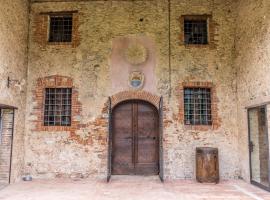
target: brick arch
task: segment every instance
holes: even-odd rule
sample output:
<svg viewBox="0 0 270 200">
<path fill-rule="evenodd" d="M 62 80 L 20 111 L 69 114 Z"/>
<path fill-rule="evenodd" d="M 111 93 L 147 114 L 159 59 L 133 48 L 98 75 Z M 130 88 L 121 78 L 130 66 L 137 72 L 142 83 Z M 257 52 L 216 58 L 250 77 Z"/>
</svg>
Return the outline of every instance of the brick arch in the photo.
<svg viewBox="0 0 270 200">
<path fill-rule="evenodd" d="M 144 91 L 124 91 L 116 94 L 111 97 L 111 104 L 113 109 L 117 104 L 118 104 L 124 101 L 131 100 L 142 100 L 148 102 L 152 104 L 158 109 L 159 109 L 160 97 L 160 96 L 152 94 L 152 93 Z"/>
</svg>

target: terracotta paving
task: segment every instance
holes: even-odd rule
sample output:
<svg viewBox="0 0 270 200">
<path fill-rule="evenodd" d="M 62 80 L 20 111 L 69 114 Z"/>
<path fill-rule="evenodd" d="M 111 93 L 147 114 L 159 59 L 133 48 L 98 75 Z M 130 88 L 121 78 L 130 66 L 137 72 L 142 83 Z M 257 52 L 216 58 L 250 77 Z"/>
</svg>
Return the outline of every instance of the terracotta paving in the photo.
<svg viewBox="0 0 270 200">
<path fill-rule="evenodd" d="M 112 177 L 112 181 L 109 183 L 93 180 L 69 180 L 65 179 L 47 180 L 35 180 L 31 182 L 20 182 L 7 187 L 0 191 L 0 200 L 270 200 L 270 193 L 242 181 L 226 181 L 216 185 L 214 184 L 200 184 L 193 181 L 177 181 L 161 183 L 157 177 L 134 177 L 130 176 L 118 177 Z"/>
</svg>

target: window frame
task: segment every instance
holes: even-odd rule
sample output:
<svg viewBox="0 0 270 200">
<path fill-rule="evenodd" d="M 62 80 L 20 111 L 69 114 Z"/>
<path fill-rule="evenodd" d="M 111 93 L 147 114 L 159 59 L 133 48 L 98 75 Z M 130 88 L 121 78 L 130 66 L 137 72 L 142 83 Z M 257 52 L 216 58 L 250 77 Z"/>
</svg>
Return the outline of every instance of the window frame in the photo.
<svg viewBox="0 0 270 200">
<path fill-rule="evenodd" d="M 58 11 L 40 12 L 36 17 L 35 27 L 36 26 L 40 28 L 35 29 L 34 35 L 35 41 L 39 44 L 41 48 L 45 49 L 46 47 L 61 48 L 59 49 L 69 47 L 74 48 L 78 47 L 80 43 L 79 26 L 79 14 L 78 10 L 68 10 L 66 11 Z M 72 38 L 71 42 L 49 42 L 50 26 L 50 16 L 55 16 L 57 15 L 72 15 Z"/>
<path fill-rule="evenodd" d="M 73 32 L 74 26 L 74 18 L 73 13 L 68 12 L 64 13 L 66 12 L 60 12 L 58 13 L 50 13 L 48 16 L 48 29 L 47 42 L 51 44 L 70 44 L 73 42 L 73 38 L 74 30 Z M 71 26 L 70 41 L 51 41 L 52 26 L 51 22 L 52 24 L 52 20 L 53 16 L 55 18 L 60 17 L 58 18 L 71 17 Z M 64 35 L 60 36 L 63 37 L 63 36 Z"/>
<path fill-rule="evenodd" d="M 43 123 L 42 123 L 44 127 L 71 127 L 72 125 L 72 111 L 73 103 L 72 99 L 73 95 L 73 88 L 71 87 L 45 87 L 44 89 L 44 93 L 43 110 Z M 47 103 L 46 105 L 47 95 L 47 89 L 56 89 L 54 90 L 61 89 L 69 89 L 70 93 L 69 92 L 70 96 L 69 102 L 70 100 L 70 106 L 69 110 L 70 114 L 69 116 L 65 116 L 70 118 L 70 123 L 66 125 L 63 125 L 62 120 L 62 118 L 61 117 L 60 124 L 55 124 L 53 125 L 49 124 L 49 120 L 46 125 L 46 123 L 45 119 L 46 113 L 46 109 Z M 62 105 L 62 93 L 61 95 L 61 107 Z M 61 108 L 60 112 L 62 113 L 63 111 Z M 55 117 L 55 114 L 52 116 Z M 50 117 L 49 115 L 46 116 Z M 55 95 L 57 95 L 56 92 Z"/>
<path fill-rule="evenodd" d="M 196 14 L 190 14 L 188 15 L 181 15 L 180 20 L 180 27 L 181 31 L 180 38 L 180 45 L 182 45 L 186 47 L 186 48 L 191 47 L 195 47 L 204 48 L 213 47 L 215 46 L 214 41 L 214 25 L 212 17 L 212 15 L 208 14 L 204 14 L 200 15 Z M 198 21 L 200 21 L 205 20 L 207 24 L 207 43 L 205 44 L 190 44 L 185 42 L 185 28 L 184 30 L 185 24 L 185 20 Z"/>
<path fill-rule="evenodd" d="M 217 95 L 217 88 L 216 84 L 212 81 L 199 81 L 193 80 L 194 81 L 187 80 L 183 80 L 185 81 L 180 82 L 178 87 L 177 88 L 178 92 L 179 91 L 176 95 L 178 97 L 179 103 L 179 113 L 178 115 L 179 121 L 183 127 L 184 130 L 189 131 L 193 130 L 202 132 L 214 130 L 218 130 L 222 125 L 222 119 L 219 115 L 219 102 L 220 102 Z M 212 125 L 185 125 L 184 120 L 184 88 L 186 88 L 187 87 L 192 87 L 190 88 L 198 87 L 207 88 L 211 88 L 211 105 L 212 121 Z"/>
<path fill-rule="evenodd" d="M 184 41 L 185 45 L 208 45 L 209 43 L 209 26 L 208 19 L 190 19 L 184 18 Z M 194 28 L 196 25 L 198 29 L 199 25 L 201 29 L 205 29 L 203 32 L 202 30 L 198 33 L 203 35 L 201 35 L 202 42 L 196 41 L 195 43 L 195 36 L 191 37 L 192 40 L 193 38 L 192 42 L 187 41 L 187 36 L 189 36 L 193 34 L 195 34 Z M 186 28 L 187 24 L 190 24 L 190 30 L 189 35 L 186 30 Z"/>
<path fill-rule="evenodd" d="M 187 126 L 212 126 L 213 124 L 213 114 L 212 97 L 213 99 L 212 94 L 212 88 L 210 87 L 195 87 L 197 86 L 191 87 L 192 86 L 186 87 L 186 85 L 183 89 L 183 100 L 184 106 L 183 104 L 184 115 L 183 120 L 184 118 L 184 125 Z M 209 90 L 210 100 L 210 113 L 211 119 L 210 123 L 208 123 L 205 124 L 200 121 L 200 123 L 194 123 L 195 120 L 194 119 L 190 121 L 193 121 L 193 124 L 192 122 L 190 123 L 186 123 L 186 116 L 185 112 L 186 110 L 186 106 L 187 104 L 185 102 L 185 91 L 188 89 L 193 90 L 198 89 Z M 192 111 L 196 113 L 199 113 L 197 112 L 199 111 L 195 112 L 195 109 Z M 199 115 L 201 119 L 201 112 Z M 200 105 L 201 107 L 201 102 Z M 192 99 L 194 99 L 193 97 Z M 194 115 L 196 115 L 195 113 Z M 208 122 L 208 120 L 206 121 Z M 207 107 L 207 104 L 206 105 Z M 207 118 L 207 115 L 206 116 Z"/>
</svg>

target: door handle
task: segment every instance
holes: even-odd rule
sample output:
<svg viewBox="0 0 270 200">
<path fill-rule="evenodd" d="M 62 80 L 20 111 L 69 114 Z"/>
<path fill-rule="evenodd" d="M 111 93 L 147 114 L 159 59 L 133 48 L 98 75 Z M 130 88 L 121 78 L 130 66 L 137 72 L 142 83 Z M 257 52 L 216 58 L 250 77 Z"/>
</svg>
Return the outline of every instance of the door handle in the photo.
<svg viewBox="0 0 270 200">
<path fill-rule="evenodd" d="M 123 139 L 128 139 L 126 140 L 131 139 L 132 139 L 132 137 L 126 137 Z"/>
</svg>

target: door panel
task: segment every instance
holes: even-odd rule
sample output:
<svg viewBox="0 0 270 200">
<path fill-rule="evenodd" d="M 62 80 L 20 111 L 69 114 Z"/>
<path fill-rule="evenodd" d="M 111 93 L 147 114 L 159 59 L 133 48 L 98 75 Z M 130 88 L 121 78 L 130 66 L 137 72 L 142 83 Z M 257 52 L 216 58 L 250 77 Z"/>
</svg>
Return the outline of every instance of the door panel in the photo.
<svg viewBox="0 0 270 200">
<path fill-rule="evenodd" d="M 248 115 L 249 119 L 249 127 L 250 147 L 250 151 L 251 173 L 251 180 L 266 187 L 269 187 L 269 145 L 268 138 L 267 125 L 266 120 L 267 122 L 266 111 L 266 107 L 259 107 L 257 108 L 249 109 Z"/>
<path fill-rule="evenodd" d="M 159 168 L 159 162 L 158 146 L 159 142 L 158 131 L 158 114 L 156 108 L 150 104 L 140 101 L 133 101 L 131 102 L 126 102 L 117 106 L 113 111 L 113 131 L 112 170 L 112 174 L 122 175 L 133 174 L 140 174 L 149 175 L 158 174 Z"/>
<path fill-rule="evenodd" d="M 148 174 L 151 172 L 153 174 L 157 174 L 158 172 L 158 140 L 159 142 L 158 133 L 158 122 L 157 113 L 153 108 L 146 104 L 138 104 L 138 147 L 137 160 L 136 167 L 140 169 L 139 171 L 143 174 L 145 169 L 145 173 Z"/>
<path fill-rule="evenodd" d="M 113 114 L 113 142 L 112 165 L 112 173 L 115 174 L 126 174 L 131 173 L 134 167 L 133 161 L 132 158 L 133 151 L 132 146 L 133 141 L 132 126 L 132 105 L 130 104 L 124 104 L 116 108 Z"/>
</svg>

